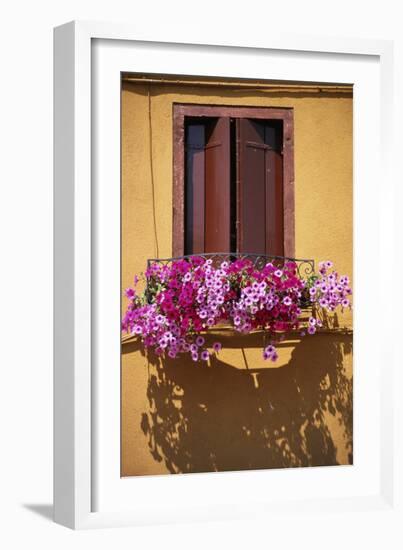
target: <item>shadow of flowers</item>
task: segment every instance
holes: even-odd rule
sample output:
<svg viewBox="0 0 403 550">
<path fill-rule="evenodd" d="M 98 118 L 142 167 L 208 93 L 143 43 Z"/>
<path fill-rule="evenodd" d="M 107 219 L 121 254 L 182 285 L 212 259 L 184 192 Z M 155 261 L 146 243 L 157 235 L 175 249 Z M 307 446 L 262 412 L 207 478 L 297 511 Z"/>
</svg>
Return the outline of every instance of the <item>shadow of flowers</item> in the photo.
<svg viewBox="0 0 403 550">
<path fill-rule="evenodd" d="M 289 363 L 280 368 L 238 369 L 213 356 L 211 366 L 195 364 L 187 360 L 163 360 L 149 354 L 149 372 L 147 394 L 149 409 L 141 415 L 141 429 L 147 438 L 149 449 L 155 461 L 164 462 L 170 473 L 183 473 L 334 465 L 352 463 L 353 449 L 352 376 L 345 368 L 344 357 L 352 353 L 352 336 L 347 334 L 331 334 L 302 339 L 294 348 Z"/>
</svg>

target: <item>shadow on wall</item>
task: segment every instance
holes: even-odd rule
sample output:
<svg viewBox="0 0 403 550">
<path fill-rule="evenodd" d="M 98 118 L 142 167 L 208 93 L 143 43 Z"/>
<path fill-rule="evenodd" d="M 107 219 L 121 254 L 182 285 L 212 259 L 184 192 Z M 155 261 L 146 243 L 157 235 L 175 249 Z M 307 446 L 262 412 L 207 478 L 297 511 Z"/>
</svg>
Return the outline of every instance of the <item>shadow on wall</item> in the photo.
<svg viewBox="0 0 403 550">
<path fill-rule="evenodd" d="M 352 377 L 344 365 L 344 357 L 352 352 L 352 335 L 333 334 L 304 338 L 294 347 L 289 364 L 278 368 L 240 370 L 213 357 L 210 366 L 197 364 L 188 359 L 162 360 L 152 354 L 148 354 L 149 370 L 147 394 L 150 409 L 141 416 L 141 428 L 148 440 L 148 445 L 154 460 L 165 463 L 170 473 L 186 473 L 256 469 L 352 464 Z M 337 456 L 345 457 L 341 463 Z"/>
</svg>

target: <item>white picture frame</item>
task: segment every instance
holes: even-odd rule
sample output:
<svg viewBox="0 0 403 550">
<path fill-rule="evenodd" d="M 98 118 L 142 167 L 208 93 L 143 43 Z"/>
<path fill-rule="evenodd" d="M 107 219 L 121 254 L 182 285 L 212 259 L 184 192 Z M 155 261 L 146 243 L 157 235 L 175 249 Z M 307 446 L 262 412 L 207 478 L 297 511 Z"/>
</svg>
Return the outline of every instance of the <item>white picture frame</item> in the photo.
<svg viewBox="0 0 403 550">
<path fill-rule="evenodd" d="M 55 123 L 55 230 L 54 505 L 55 521 L 72 528 L 83 528 L 272 515 L 345 511 L 398 513 L 395 503 L 397 494 L 394 419 L 397 414 L 394 380 L 396 360 L 392 347 L 382 353 L 375 325 L 370 323 L 371 305 L 366 298 L 372 290 L 383 310 L 393 317 L 392 308 L 382 287 L 392 282 L 391 274 L 378 268 L 384 260 L 394 256 L 393 220 L 395 187 L 393 160 L 393 42 L 274 34 L 258 38 L 247 32 L 242 38 L 207 37 L 199 41 L 183 34 L 156 36 L 123 24 L 72 22 L 55 29 L 54 49 Z M 120 71 L 139 72 L 270 78 L 297 81 L 346 82 L 354 84 L 354 179 L 355 249 L 354 267 L 357 290 L 355 297 L 355 389 L 355 451 L 358 457 L 353 467 L 328 468 L 150 477 L 121 480 L 116 471 L 119 460 L 119 383 L 113 366 L 121 347 L 114 328 L 119 296 L 107 291 L 116 287 L 120 263 L 119 253 L 120 87 Z M 382 194 L 376 185 L 382 167 Z M 371 422 L 371 429 L 363 422 L 364 416 Z M 271 491 L 261 491 L 266 482 Z M 369 213 L 363 211 L 363 200 Z M 366 271 L 372 260 L 373 269 Z M 374 406 L 368 407 L 369 397 Z"/>
</svg>

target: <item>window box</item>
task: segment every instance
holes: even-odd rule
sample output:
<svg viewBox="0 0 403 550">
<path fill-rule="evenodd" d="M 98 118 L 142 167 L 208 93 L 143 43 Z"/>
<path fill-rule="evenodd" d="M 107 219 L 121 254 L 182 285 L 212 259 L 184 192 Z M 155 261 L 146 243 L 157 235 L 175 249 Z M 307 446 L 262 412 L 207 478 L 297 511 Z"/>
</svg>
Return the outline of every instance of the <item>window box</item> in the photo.
<svg viewBox="0 0 403 550">
<path fill-rule="evenodd" d="M 333 311 L 338 307 L 351 307 L 347 297 L 350 292 L 348 276 L 339 277 L 335 271 L 329 272 L 332 262 L 321 262 L 319 272 L 315 272 L 314 260 L 308 259 L 297 259 L 262 254 L 225 252 L 183 256 L 178 258 L 149 259 L 147 264 L 145 292 L 137 295 L 137 290 L 132 288 L 125 290 L 129 303 L 121 328 L 141 337 L 145 346 L 154 348 L 157 354 L 175 358 L 178 354 L 189 352 L 194 360 L 208 360 L 210 352 L 205 346 L 205 339 L 201 334 L 215 327 L 230 324 L 239 334 L 247 334 L 262 329 L 270 340 L 263 353 L 264 358 L 274 361 L 278 358 L 275 342 L 287 333 L 301 329 L 301 335 L 314 333 L 322 324 L 321 319 L 312 315 L 312 308 L 320 306 L 324 310 Z M 217 342 L 212 345 L 215 352 L 220 351 L 221 343 Z"/>
</svg>

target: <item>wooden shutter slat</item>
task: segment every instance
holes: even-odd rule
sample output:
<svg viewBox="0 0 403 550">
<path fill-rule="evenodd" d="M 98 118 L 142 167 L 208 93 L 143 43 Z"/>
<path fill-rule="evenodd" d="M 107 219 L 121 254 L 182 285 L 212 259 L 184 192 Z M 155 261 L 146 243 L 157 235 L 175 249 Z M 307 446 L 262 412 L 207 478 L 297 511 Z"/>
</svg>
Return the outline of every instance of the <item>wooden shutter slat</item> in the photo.
<svg viewBox="0 0 403 550">
<path fill-rule="evenodd" d="M 205 215 L 204 252 L 222 252 L 230 250 L 230 118 L 224 117 L 211 122 L 207 128 L 206 135 L 205 158 Z"/>
<path fill-rule="evenodd" d="M 266 222 L 266 252 L 275 255 L 284 256 L 284 220 L 283 197 L 283 160 L 282 156 L 279 152 L 272 150 L 266 150 L 266 211 L 267 215 Z"/>
<path fill-rule="evenodd" d="M 237 119 L 237 182 L 238 204 L 237 220 L 238 238 L 238 252 L 247 252 L 264 253 L 266 248 L 265 237 L 265 212 L 266 208 L 265 191 L 265 158 L 264 135 L 260 124 L 247 119 Z"/>
</svg>

